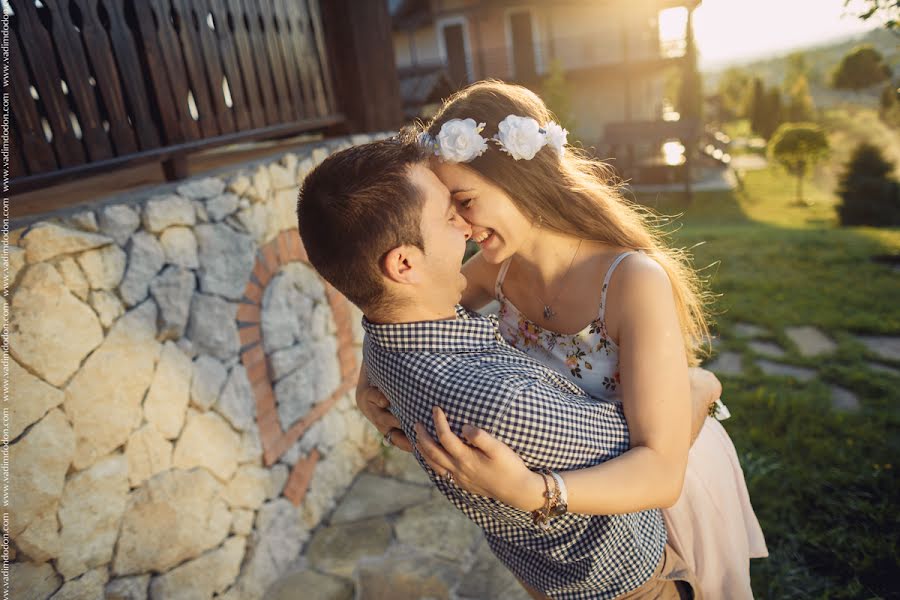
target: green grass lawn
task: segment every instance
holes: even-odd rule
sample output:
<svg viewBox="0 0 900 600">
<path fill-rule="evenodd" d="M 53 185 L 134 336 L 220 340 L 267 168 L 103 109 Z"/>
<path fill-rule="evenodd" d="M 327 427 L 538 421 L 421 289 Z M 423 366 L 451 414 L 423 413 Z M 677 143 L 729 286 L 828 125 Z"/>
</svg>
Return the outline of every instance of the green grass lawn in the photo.
<svg viewBox="0 0 900 600">
<path fill-rule="evenodd" d="M 713 308 L 718 351 L 731 350 L 743 355 L 744 376 L 723 377 L 724 399 L 733 416 L 724 422 L 740 454 L 752 500 L 766 536 L 771 557 L 752 561 L 753 587 L 757 598 L 900 598 L 900 550 L 900 487 L 897 475 L 900 450 L 900 378 L 870 370 L 866 363 L 874 358 L 855 338 L 855 334 L 900 335 L 900 273 L 870 260 L 872 255 L 900 253 L 900 229 L 837 228 L 834 210 L 835 198 L 829 189 L 806 184 L 811 207 L 793 206 L 795 181 L 775 166 L 745 174 L 743 189 L 730 193 L 697 193 L 689 206 L 681 194 L 640 196 L 638 200 L 666 214 L 683 213 L 671 236 L 677 245 L 692 246 L 696 265 L 709 278 L 711 289 L 719 295 Z M 781 362 L 818 369 L 819 378 L 808 383 L 761 374 L 746 340 L 733 334 L 737 321 L 763 326 L 788 353 Z M 815 325 L 837 342 L 839 350 L 823 360 L 800 357 L 784 334 L 785 326 Z M 838 412 L 830 406 L 829 385 L 838 385 L 856 393 L 863 408 L 857 413 Z"/>
</svg>

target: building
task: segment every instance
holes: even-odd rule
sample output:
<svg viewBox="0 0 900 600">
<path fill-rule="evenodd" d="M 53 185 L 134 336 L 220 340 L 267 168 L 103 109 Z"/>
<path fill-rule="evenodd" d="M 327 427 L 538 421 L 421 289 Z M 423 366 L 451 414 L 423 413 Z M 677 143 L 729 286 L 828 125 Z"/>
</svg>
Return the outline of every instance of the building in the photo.
<svg viewBox="0 0 900 600">
<path fill-rule="evenodd" d="M 540 92 L 542 80 L 554 70 L 563 73 L 577 138 L 601 156 L 614 156 L 632 170 L 682 162 L 685 157 L 670 151 L 696 132 L 698 123 L 679 118 L 665 89 L 674 71 L 688 67 L 692 54 L 690 14 L 701 0 L 392 0 L 388 0 L 392 17 L 395 55 L 407 115 L 429 116 L 447 91 L 487 77 L 520 83 Z"/>
</svg>

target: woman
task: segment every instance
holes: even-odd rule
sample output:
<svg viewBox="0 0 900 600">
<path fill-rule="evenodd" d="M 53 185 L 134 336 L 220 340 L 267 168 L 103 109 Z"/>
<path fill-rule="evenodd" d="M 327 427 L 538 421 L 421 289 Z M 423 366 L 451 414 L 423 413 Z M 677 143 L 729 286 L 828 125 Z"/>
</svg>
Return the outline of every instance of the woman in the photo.
<svg viewBox="0 0 900 600">
<path fill-rule="evenodd" d="M 663 507 L 670 543 L 697 574 L 703 595 L 710 598 L 751 598 L 748 558 L 767 556 L 764 539 L 751 506 L 736 452 L 722 425 L 710 418 L 690 448 L 688 367 L 698 364 L 701 344 L 708 336 L 699 281 L 682 252 L 666 247 L 649 223 L 650 215 L 625 201 L 608 179 L 605 167 L 564 146 L 566 132 L 555 123 L 543 102 L 527 89 L 494 81 L 476 83 L 451 97 L 427 127 L 423 139 L 435 148 L 434 172 L 449 189 L 459 212 L 470 224 L 480 251 L 462 267 L 469 284 L 460 302 L 469 309 L 479 309 L 495 298 L 499 303 L 500 332 L 509 343 L 565 375 L 599 401 L 621 402 L 631 434 L 631 450 L 604 464 L 562 474 L 570 513 L 613 514 Z M 417 428 L 417 448 L 437 472 L 453 472 L 456 483 L 471 492 L 493 497 L 524 465 L 479 451 L 489 433 L 469 427 L 462 431 L 472 446 L 434 441 Z M 372 387 L 357 395 L 366 415 L 387 401 Z"/>
</svg>

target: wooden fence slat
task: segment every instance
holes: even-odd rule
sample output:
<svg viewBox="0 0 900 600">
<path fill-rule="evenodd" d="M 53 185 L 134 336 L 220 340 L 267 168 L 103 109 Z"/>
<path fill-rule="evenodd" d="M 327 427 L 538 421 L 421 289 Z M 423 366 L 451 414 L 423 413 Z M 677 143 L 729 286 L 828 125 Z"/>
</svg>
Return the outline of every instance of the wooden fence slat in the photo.
<svg viewBox="0 0 900 600">
<path fill-rule="evenodd" d="M 190 91 L 181 48 L 177 34 L 170 20 L 170 6 L 168 0 L 149 0 L 145 3 L 153 9 L 156 16 L 157 30 L 158 50 L 161 56 L 169 83 L 169 88 L 172 93 L 175 109 L 184 138 L 188 140 L 201 138 L 200 126 L 190 113 L 188 102 L 188 96 Z M 139 1 L 136 5 L 145 4 Z"/>
<path fill-rule="evenodd" d="M 29 93 L 29 84 L 24 55 L 19 45 L 16 33 L 11 27 L 10 31 L 11 93 L 11 112 L 18 125 L 20 145 L 14 148 L 20 148 L 29 172 L 34 173 L 57 169 L 57 161 L 50 143 L 46 139 L 43 129 L 43 125 L 34 100 Z"/>
<path fill-rule="evenodd" d="M 34 5 L 26 0 L 17 0 L 11 3 L 18 17 L 19 35 L 21 39 L 21 45 L 34 77 L 34 84 L 44 108 L 46 118 L 50 126 L 53 137 L 52 143 L 61 166 L 72 166 L 86 162 L 86 158 L 83 146 L 74 133 L 69 115 L 69 106 L 60 86 L 62 78 L 59 73 L 49 34 L 38 19 Z"/>
<path fill-rule="evenodd" d="M 305 101 L 300 87 L 299 66 L 297 58 L 294 54 L 294 47 L 293 40 L 296 35 L 292 29 L 290 20 L 286 12 L 283 0 L 274 0 L 274 18 L 278 22 L 280 34 L 278 40 L 284 61 L 284 66 L 287 77 L 287 84 L 290 90 L 291 106 L 291 114 L 293 118 L 301 119 L 305 117 Z"/>
<path fill-rule="evenodd" d="M 287 0 L 287 7 L 295 33 L 295 48 L 297 48 L 297 58 L 301 66 L 301 78 L 304 94 L 306 98 L 306 113 L 308 117 L 315 117 L 320 115 L 320 106 L 313 81 L 316 77 L 317 71 L 314 58 L 314 45 L 309 30 L 307 9 L 304 0 Z"/>
<path fill-rule="evenodd" d="M 14 116 L 9 127 L 15 142 L 14 179 L 19 189 L 32 189 L 57 181 L 151 160 L 171 161 L 193 151 L 229 143 L 332 127 L 344 119 L 336 107 L 325 46 L 320 9 L 317 0 L 51 0 L 10 0 L 13 10 L 10 44 L 13 88 L 9 90 Z M 371 47 L 369 56 L 383 57 L 383 48 Z M 229 95 L 222 90 L 227 80 Z M 375 24 L 384 29 L 383 18 Z"/>
<path fill-rule="evenodd" d="M 69 96 L 75 104 L 77 118 L 82 134 L 82 140 L 90 160 L 97 160 L 111 157 L 114 153 L 109 137 L 102 124 L 99 107 L 93 90 L 89 83 L 90 73 L 84 51 L 68 10 L 59 10 L 59 0 L 48 0 L 46 5 L 51 14 L 51 32 L 64 73 Z M 38 18 L 36 10 L 30 5 L 28 11 L 34 11 L 34 19 Z"/>
<path fill-rule="evenodd" d="M 335 112 L 335 102 L 331 79 L 330 70 L 328 63 L 328 57 L 325 46 L 322 21 L 319 9 L 319 0 L 307 0 L 309 8 L 310 22 L 313 29 L 315 41 L 315 46 L 318 56 L 318 65 L 319 76 L 314 78 L 314 82 L 318 93 L 320 88 L 324 87 L 324 102 L 326 106 L 323 109 L 323 115 Z"/>
<path fill-rule="evenodd" d="M 223 0 L 207 0 L 207 8 L 213 16 L 215 27 L 214 33 L 215 37 L 213 41 L 217 44 L 219 53 L 221 57 L 224 76 L 227 80 L 232 102 L 231 110 L 236 130 L 247 130 L 252 127 L 251 116 L 240 70 L 240 66 L 235 51 L 234 36 L 228 25 L 228 12 Z"/>
<path fill-rule="evenodd" d="M 280 44 L 277 38 L 285 33 L 277 29 L 271 0 L 258 3 L 260 17 L 265 25 L 263 29 L 272 77 L 275 87 L 277 103 L 281 120 L 286 123 L 292 120 L 291 97 L 287 84 L 284 63 L 280 49 Z"/>
<path fill-rule="evenodd" d="M 163 126 L 164 137 L 167 144 L 184 142 L 187 138 L 181 124 L 181 118 L 174 93 L 171 86 L 164 58 L 160 49 L 159 36 L 154 21 L 153 10 L 148 2 L 137 2 L 132 5 L 135 11 L 140 33 L 141 45 L 149 72 L 158 110 L 158 114 Z"/>
<path fill-rule="evenodd" d="M 252 57 L 253 51 L 249 31 L 246 26 L 244 9 L 242 0 L 228 0 L 234 28 L 234 37 L 246 93 L 246 99 L 249 104 L 253 124 L 255 128 L 265 127 L 267 121 L 262 97 L 259 86 L 255 64 Z"/>
<path fill-rule="evenodd" d="M 199 45 L 199 33 L 195 24 L 195 15 L 192 6 L 182 0 L 171 0 L 172 8 L 178 18 L 177 34 L 180 41 L 181 52 L 186 68 L 187 82 L 193 96 L 198 115 L 197 121 L 203 137 L 211 137 L 219 134 L 219 129 L 217 124 L 210 94 L 210 85 Z M 204 17 L 203 27 L 206 26 Z"/>
<path fill-rule="evenodd" d="M 110 20 L 109 38 L 113 51 L 109 54 L 114 57 L 123 76 L 121 81 L 127 101 L 130 106 L 132 125 L 136 131 L 139 145 L 142 150 L 158 147 L 161 143 L 161 137 L 151 116 L 148 93 L 144 83 L 143 72 L 131 31 L 126 22 L 122 7 L 122 0 L 105 0 L 104 5 Z"/>
<path fill-rule="evenodd" d="M 95 74 L 95 85 L 103 100 L 106 110 L 110 136 L 114 145 L 116 154 L 132 153 L 138 151 L 134 132 L 129 122 L 121 91 L 121 83 L 106 32 L 99 20 L 97 9 L 97 0 L 75 0 L 83 16 L 81 28 L 81 36 Z M 88 85 L 87 80 L 82 85 Z"/>
<path fill-rule="evenodd" d="M 19 137 L 14 119 L 11 119 L 9 132 L 11 148 L 9 155 L 10 176 L 13 180 L 27 174 L 27 172 L 19 152 L 15 150 L 23 146 L 19 143 Z"/>
<path fill-rule="evenodd" d="M 214 29 L 210 28 L 209 19 L 213 19 L 213 27 L 219 27 L 222 23 L 216 23 L 206 2 L 200 2 L 194 7 L 199 19 L 199 41 L 204 64 L 206 68 L 210 91 L 211 102 L 220 133 L 231 133 L 235 131 L 235 124 L 233 112 L 226 104 L 223 89 L 224 74 L 223 67 L 224 56 L 221 54 Z"/>
<path fill-rule="evenodd" d="M 262 92 L 267 125 L 272 125 L 279 122 L 279 117 L 271 73 L 269 68 L 265 46 L 264 31 L 262 31 L 257 7 L 256 0 L 244 0 L 243 5 L 249 27 L 250 38 L 252 46 L 252 58 L 256 66 L 259 85 Z"/>
</svg>

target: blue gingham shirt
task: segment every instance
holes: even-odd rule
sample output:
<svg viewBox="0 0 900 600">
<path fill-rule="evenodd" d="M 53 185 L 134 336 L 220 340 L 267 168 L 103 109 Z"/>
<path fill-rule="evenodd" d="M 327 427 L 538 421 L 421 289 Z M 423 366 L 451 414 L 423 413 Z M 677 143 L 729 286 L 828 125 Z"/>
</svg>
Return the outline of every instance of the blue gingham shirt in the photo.
<svg viewBox="0 0 900 600">
<path fill-rule="evenodd" d="M 391 408 L 409 439 L 415 441 L 414 424 L 421 421 L 431 436 L 437 440 L 431 413 L 432 405 L 439 405 L 446 414 L 452 430 L 458 435 L 466 422 L 486 430 L 512 448 L 532 470 L 544 467 L 563 472 L 599 464 L 625 452 L 629 447 L 628 428 L 620 405 L 593 400 L 573 383 L 508 344 L 498 333 L 496 316 L 483 317 L 456 306 L 457 319 L 379 325 L 362 318 L 366 334 L 363 349 L 368 378 L 389 397 Z M 483 496 L 473 494 L 445 481 L 428 466 L 417 450 L 416 458 L 443 494 L 482 529 L 493 552 L 518 578 L 558 600 L 613 598 L 637 588 L 649 579 L 664 553 L 666 534 L 660 510 L 606 516 L 569 513 L 551 520 L 551 528 L 546 531 L 533 524 L 529 513 Z"/>
</svg>

